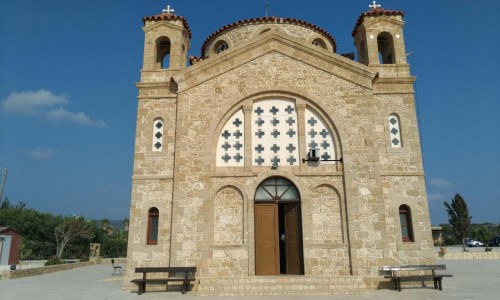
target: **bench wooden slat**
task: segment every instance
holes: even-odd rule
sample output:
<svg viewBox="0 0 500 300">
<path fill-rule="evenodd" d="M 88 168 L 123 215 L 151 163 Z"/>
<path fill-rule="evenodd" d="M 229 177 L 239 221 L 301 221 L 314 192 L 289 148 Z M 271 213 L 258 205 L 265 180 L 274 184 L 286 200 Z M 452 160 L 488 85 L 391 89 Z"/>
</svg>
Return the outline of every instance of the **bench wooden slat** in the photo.
<svg viewBox="0 0 500 300">
<path fill-rule="evenodd" d="M 409 271 L 424 270 L 422 271 L 429 270 L 446 270 L 446 265 L 416 265 L 412 266 L 383 266 L 382 269 L 384 271 Z"/>
<path fill-rule="evenodd" d="M 196 272 L 197 268 L 195 267 L 137 267 L 139 268 L 135 268 L 135 272 L 138 273 L 145 273 L 143 272 L 150 273 L 152 272 L 157 273 L 161 273 L 182 272 Z"/>
<path fill-rule="evenodd" d="M 135 269 L 135 273 L 142 273 L 144 277 L 140 278 L 131 280 L 132 283 L 136 283 L 139 289 L 138 293 L 139 295 L 146 292 L 146 284 L 168 284 L 168 282 L 183 282 L 182 287 L 182 293 L 184 294 L 187 290 L 189 283 L 196 280 L 194 277 L 190 277 L 189 274 L 193 272 L 193 276 L 196 271 L 196 267 L 140 267 Z M 151 273 L 168 273 L 169 277 L 165 278 L 147 278 L 147 274 Z M 178 276 L 177 273 L 183 273 L 183 276 Z"/>
</svg>

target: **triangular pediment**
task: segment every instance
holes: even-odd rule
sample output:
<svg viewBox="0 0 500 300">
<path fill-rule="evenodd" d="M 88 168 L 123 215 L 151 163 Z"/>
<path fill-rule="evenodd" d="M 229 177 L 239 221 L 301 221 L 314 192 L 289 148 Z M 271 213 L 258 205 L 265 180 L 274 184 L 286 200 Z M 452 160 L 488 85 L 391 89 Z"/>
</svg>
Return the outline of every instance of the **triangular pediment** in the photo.
<svg viewBox="0 0 500 300">
<path fill-rule="evenodd" d="M 186 28 L 185 27 L 181 25 L 182 23 L 178 24 L 171 22 L 158 22 L 150 24 L 149 24 L 142 27 L 144 32 L 148 32 L 158 29 L 156 28 L 160 28 L 164 27 L 170 29 L 180 30 L 184 30 Z"/>
<path fill-rule="evenodd" d="M 319 69 L 353 83 L 371 89 L 372 87 L 372 81 L 376 76 L 376 72 L 371 71 L 367 66 L 351 60 L 342 56 L 316 46 L 303 44 L 304 42 L 285 35 L 276 30 L 273 30 L 259 36 L 243 45 L 212 56 L 190 67 L 183 73 L 174 77 L 174 80 L 178 83 L 179 91 L 185 90 L 204 82 L 247 63 L 269 54 L 276 52 L 309 66 Z"/>
<path fill-rule="evenodd" d="M 363 26 L 366 28 L 370 28 L 375 27 L 375 24 L 381 24 L 391 26 L 398 28 L 402 28 L 404 25 L 404 21 L 397 19 L 393 16 L 378 16 L 376 17 L 365 17 L 365 21 L 363 22 Z"/>
</svg>

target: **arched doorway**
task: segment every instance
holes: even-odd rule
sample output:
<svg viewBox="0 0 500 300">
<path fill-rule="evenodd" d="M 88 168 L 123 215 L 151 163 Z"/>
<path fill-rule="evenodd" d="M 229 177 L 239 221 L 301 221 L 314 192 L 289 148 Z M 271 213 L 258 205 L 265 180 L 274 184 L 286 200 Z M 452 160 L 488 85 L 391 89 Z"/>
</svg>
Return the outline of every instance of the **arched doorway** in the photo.
<svg viewBox="0 0 500 300">
<path fill-rule="evenodd" d="M 300 212 L 300 196 L 296 187 L 287 179 L 280 177 L 272 177 L 262 182 L 257 189 L 255 195 L 255 243 L 256 247 L 255 256 L 256 275 L 276 275 L 283 274 L 303 275 L 302 234 Z"/>
</svg>

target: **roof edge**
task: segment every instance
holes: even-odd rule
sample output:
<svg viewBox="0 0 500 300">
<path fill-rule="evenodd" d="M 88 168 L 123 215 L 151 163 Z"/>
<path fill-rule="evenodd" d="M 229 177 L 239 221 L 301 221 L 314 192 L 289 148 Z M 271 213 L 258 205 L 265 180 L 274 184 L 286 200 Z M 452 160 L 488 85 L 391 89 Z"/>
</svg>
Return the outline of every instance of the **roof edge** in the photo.
<svg viewBox="0 0 500 300">
<path fill-rule="evenodd" d="M 184 28 L 188 31 L 189 38 L 193 37 L 192 36 L 192 33 L 189 27 L 187 20 L 182 16 L 173 15 L 173 14 L 162 13 L 157 15 L 144 17 L 142 19 L 144 26 L 146 23 L 146 21 L 151 21 L 170 20 L 181 20 L 183 23 Z"/>
<path fill-rule="evenodd" d="M 399 15 L 402 17 L 405 15 L 404 11 L 400 11 L 381 9 L 383 8 L 376 8 L 378 9 L 373 9 L 367 12 L 362 13 L 358 18 L 356 23 L 352 32 L 352 36 L 355 37 L 355 35 L 359 26 L 360 26 L 363 21 L 364 17 L 369 16 L 380 16 L 384 15 L 389 16 L 394 16 Z"/>
</svg>

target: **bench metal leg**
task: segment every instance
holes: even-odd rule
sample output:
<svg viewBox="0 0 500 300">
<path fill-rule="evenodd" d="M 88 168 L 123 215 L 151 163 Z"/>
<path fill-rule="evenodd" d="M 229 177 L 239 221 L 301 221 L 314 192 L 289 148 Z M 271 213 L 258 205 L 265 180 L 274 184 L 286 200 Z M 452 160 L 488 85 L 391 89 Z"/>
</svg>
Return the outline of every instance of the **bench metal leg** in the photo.
<svg viewBox="0 0 500 300">
<path fill-rule="evenodd" d="M 442 288 L 442 279 L 441 278 L 439 279 L 438 280 L 439 289 L 441 292 Z"/>
<path fill-rule="evenodd" d="M 395 279 L 393 280 L 395 287 L 396 291 L 402 292 L 401 291 L 401 283 L 399 279 Z"/>
<path fill-rule="evenodd" d="M 146 283 L 139 283 L 138 286 L 139 284 L 139 288 L 138 295 L 142 295 L 140 294 L 145 293 L 146 285 Z"/>
</svg>

